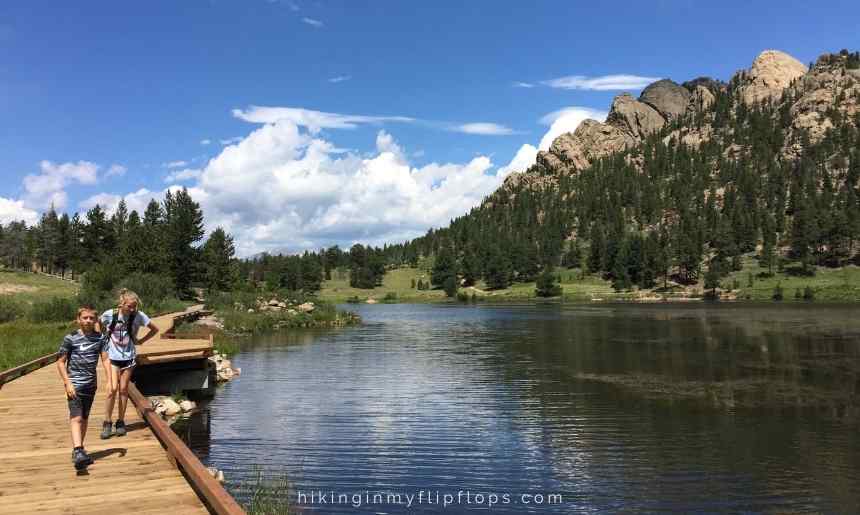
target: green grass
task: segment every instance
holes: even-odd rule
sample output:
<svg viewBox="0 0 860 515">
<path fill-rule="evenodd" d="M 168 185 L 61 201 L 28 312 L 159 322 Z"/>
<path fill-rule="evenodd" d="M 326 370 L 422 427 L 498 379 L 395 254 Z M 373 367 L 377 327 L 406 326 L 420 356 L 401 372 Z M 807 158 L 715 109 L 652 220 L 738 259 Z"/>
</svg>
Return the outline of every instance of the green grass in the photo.
<svg viewBox="0 0 860 515">
<path fill-rule="evenodd" d="M 41 274 L 2 270 L 0 274 L 0 295 L 13 298 L 22 303 L 31 304 L 36 301 L 51 297 L 67 298 L 75 295 L 78 289 L 77 284 Z"/>
<path fill-rule="evenodd" d="M 740 285 L 738 292 L 738 298 L 743 300 L 764 301 L 771 300 L 776 285 L 780 284 L 784 291 L 785 302 L 795 302 L 795 291 L 809 286 L 814 290 L 816 302 L 860 302 L 860 268 L 852 265 L 836 269 L 817 267 L 815 275 L 810 277 L 794 276 L 786 272 L 780 273 L 774 269 L 774 277 L 766 278 L 758 277 L 758 274 L 767 271 L 759 266 L 758 261 L 751 256 L 745 256 L 743 270 L 734 272 L 720 282 L 726 287 L 732 285 L 733 280 L 737 280 Z M 752 288 L 748 286 L 748 277 L 750 273 L 754 276 Z M 786 267 L 799 266 L 795 263 L 789 263 Z"/>
<path fill-rule="evenodd" d="M 75 329 L 74 325 L 70 323 L 40 323 L 36 324 L 25 321 L 18 321 L 11 323 L 0 324 L 0 371 L 9 369 L 45 355 L 55 352 L 59 349 L 64 335 Z"/>
</svg>

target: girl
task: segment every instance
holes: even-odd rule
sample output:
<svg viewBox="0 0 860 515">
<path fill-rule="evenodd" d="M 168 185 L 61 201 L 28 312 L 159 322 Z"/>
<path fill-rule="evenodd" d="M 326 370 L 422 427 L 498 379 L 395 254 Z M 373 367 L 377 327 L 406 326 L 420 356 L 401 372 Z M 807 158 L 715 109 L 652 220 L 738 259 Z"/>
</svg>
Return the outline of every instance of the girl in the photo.
<svg viewBox="0 0 860 515">
<path fill-rule="evenodd" d="M 124 436 L 126 432 L 124 417 L 128 400 L 128 386 L 135 364 L 136 351 L 134 346 L 143 344 L 159 331 L 146 314 L 138 310 L 141 303 L 136 293 L 123 288 L 119 294 L 118 307 L 104 312 L 100 318 L 101 329 L 107 333 L 108 358 L 111 364 L 110 387 L 108 394 L 101 438 L 106 439 L 112 435 L 112 416 L 115 399 L 119 397 L 118 417 L 115 426 L 115 436 Z M 146 327 L 150 330 L 141 338 L 137 338 L 140 327 Z"/>
</svg>

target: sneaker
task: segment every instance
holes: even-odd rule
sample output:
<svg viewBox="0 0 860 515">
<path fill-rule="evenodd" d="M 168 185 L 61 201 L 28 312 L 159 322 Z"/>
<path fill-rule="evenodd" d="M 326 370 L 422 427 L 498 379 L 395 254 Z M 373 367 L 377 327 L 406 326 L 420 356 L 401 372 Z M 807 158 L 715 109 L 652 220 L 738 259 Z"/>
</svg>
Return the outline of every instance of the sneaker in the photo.
<svg viewBox="0 0 860 515">
<path fill-rule="evenodd" d="M 118 436 L 125 436 L 127 431 L 123 420 L 117 420 L 115 424 L 115 435 Z"/>
<path fill-rule="evenodd" d="M 86 453 L 84 449 L 77 449 L 73 451 L 74 461 L 74 466 L 76 470 L 82 470 L 93 463 L 92 458 Z"/>
<path fill-rule="evenodd" d="M 103 439 L 107 439 L 111 437 L 112 433 L 112 424 L 111 422 L 107 420 L 103 422 L 103 428 L 100 436 L 102 440 Z"/>
</svg>

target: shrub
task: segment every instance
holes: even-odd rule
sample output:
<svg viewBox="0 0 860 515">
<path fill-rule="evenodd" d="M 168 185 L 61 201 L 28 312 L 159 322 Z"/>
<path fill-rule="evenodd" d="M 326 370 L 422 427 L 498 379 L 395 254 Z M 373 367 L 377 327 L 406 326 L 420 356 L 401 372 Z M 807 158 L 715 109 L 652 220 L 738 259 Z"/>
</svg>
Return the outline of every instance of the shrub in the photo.
<svg viewBox="0 0 860 515">
<path fill-rule="evenodd" d="M 783 300 L 784 294 L 783 289 L 780 283 L 778 283 L 775 287 L 772 295 L 772 299 L 776 301 L 780 301 Z"/>
<path fill-rule="evenodd" d="M 468 302 L 469 300 L 469 296 L 467 292 L 463 291 L 458 291 L 456 295 L 458 301 L 463 302 Z"/>
<path fill-rule="evenodd" d="M 76 319 L 78 304 L 74 298 L 65 298 L 55 297 L 45 301 L 38 301 L 34 303 L 28 311 L 27 316 L 30 321 L 35 323 L 46 322 L 70 322 Z"/>
<path fill-rule="evenodd" d="M 811 286 L 806 286 L 804 289 L 803 295 L 803 299 L 809 301 L 810 301 L 814 300 L 815 294 L 814 290 Z"/>
<path fill-rule="evenodd" d="M 23 315 L 23 309 L 17 301 L 5 296 L 0 296 L 0 323 L 4 323 L 13 321 Z"/>
<path fill-rule="evenodd" d="M 397 293 L 395 292 L 387 292 L 384 297 L 383 296 L 382 302 L 387 303 L 397 303 L 398 299 Z"/>
<path fill-rule="evenodd" d="M 750 289 L 751 288 L 754 286 L 754 277 L 752 273 L 751 272 L 747 274 L 747 280 L 748 278 L 747 285 Z"/>
<path fill-rule="evenodd" d="M 562 289 L 558 282 L 558 278 L 547 268 L 543 273 L 541 273 L 537 279 L 535 293 L 539 297 L 553 297 L 561 295 Z"/>
<path fill-rule="evenodd" d="M 448 297 L 454 297 L 457 292 L 458 288 L 457 279 L 455 276 L 450 276 L 445 279 L 443 285 L 444 291 Z"/>
<path fill-rule="evenodd" d="M 801 288 L 796 288 L 794 296 L 795 300 L 801 300 L 802 298 Z"/>
</svg>

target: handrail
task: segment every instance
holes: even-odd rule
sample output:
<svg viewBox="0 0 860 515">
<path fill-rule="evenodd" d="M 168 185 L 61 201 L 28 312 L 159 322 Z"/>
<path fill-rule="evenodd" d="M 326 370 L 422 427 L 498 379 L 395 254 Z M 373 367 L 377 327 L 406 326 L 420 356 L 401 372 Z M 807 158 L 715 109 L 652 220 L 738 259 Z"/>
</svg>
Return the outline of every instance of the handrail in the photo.
<svg viewBox="0 0 860 515">
<path fill-rule="evenodd" d="M 31 361 L 4 371 L 0 372 L 0 389 L 6 383 L 21 376 L 55 362 L 59 357 L 59 353 L 55 352 L 35 359 Z M 33 370 L 29 369 L 34 366 Z"/>
<path fill-rule="evenodd" d="M 245 511 L 223 487 L 207 470 L 199 460 L 185 444 L 154 410 L 151 404 L 140 392 L 132 382 L 128 390 L 129 398 L 139 413 L 162 444 L 167 452 L 183 470 L 189 482 L 199 493 L 213 512 L 219 515 L 244 515 Z"/>
</svg>

